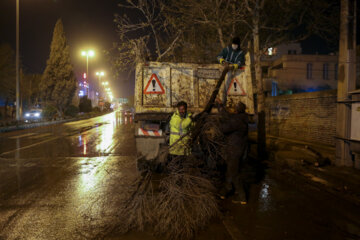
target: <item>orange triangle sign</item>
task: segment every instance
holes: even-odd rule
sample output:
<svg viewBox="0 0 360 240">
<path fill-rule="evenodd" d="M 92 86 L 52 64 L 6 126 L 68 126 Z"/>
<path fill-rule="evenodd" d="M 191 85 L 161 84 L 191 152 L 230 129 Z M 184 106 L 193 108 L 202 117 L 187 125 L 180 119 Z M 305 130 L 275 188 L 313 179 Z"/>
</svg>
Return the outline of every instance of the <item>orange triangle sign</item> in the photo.
<svg viewBox="0 0 360 240">
<path fill-rule="evenodd" d="M 144 94 L 164 94 L 165 92 L 165 91 L 156 74 L 154 73 L 153 73 L 150 78 L 144 90 Z"/>
<path fill-rule="evenodd" d="M 245 96 L 247 95 L 242 85 L 243 84 L 240 84 L 237 78 L 233 78 L 229 87 L 227 91 L 227 94 L 230 95 L 238 95 Z"/>
</svg>

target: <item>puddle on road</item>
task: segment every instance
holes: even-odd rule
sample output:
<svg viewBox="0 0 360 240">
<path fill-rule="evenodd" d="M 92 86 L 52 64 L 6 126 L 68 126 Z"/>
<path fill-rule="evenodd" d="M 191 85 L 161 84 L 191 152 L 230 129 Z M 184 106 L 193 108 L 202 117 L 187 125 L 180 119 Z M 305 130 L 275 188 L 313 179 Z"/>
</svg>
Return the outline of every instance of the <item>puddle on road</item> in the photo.
<svg viewBox="0 0 360 240">
<path fill-rule="evenodd" d="M 121 125 L 125 125 L 133 123 L 133 118 L 130 116 L 125 116 L 117 112 L 115 115 L 115 119 L 112 114 L 103 119 L 105 122 L 95 124 L 95 125 L 84 127 L 78 136 L 78 146 L 80 149 L 81 155 L 86 156 L 106 156 L 112 153 L 114 148 L 118 141 L 115 135 L 117 130 Z M 96 130 L 90 134 L 88 130 L 95 128 Z"/>
<path fill-rule="evenodd" d="M 264 212 L 269 211 L 271 207 L 271 203 L 272 201 L 270 193 L 270 187 L 268 183 L 266 182 L 265 182 L 261 184 L 261 188 L 259 194 L 259 199 L 260 203 L 261 203 L 259 207 L 259 211 Z"/>
<path fill-rule="evenodd" d="M 107 163 L 108 157 L 98 157 L 94 158 L 88 158 L 81 161 L 80 160 L 81 166 L 79 170 L 80 176 L 80 177 L 77 190 L 80 195 L 87 194 L 102 180 L 103 176 L 104 175 L 102 175 L 97 174 L 100 170 L 103 165 Z"/>
</svg>

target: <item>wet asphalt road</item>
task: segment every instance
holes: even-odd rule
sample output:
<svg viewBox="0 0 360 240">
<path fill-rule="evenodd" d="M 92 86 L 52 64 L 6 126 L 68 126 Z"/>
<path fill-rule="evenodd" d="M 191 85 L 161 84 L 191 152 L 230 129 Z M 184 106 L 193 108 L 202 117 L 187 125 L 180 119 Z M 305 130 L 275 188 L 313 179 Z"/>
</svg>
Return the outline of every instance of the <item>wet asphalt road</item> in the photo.
<svg viewBox="0 0 360 240">
<path fill-rule="evenodd" d="M 0 134 L 0 239 L 90 239 L 98 236 L 105 224 L 104 216 L 109 216 L 108 212 L 117 210 L 106 208 L 107 202 L 113 194 L 117 194 L 114 189 L 123 172 L 136 171 L 133 164 L 135 157 L 135 144 L 133 135 L 134 131 L 131 118 L 122 117 L 117 113 L 112 113 L 107 115 L 91 119 L 74 122 Z"/>
<path fill-rule="evenodd" d="M 106 115 L 86 120 L 0 134 L 0 239 L 159 239 L 151 235 L 151 229 L 144 232 L 131 232 L 124 235 L 118 234 L 113 228 L 116 224 L 116 198 L 121 195 L 122 190 L 119 184 L 126 178 L 136 174 L 135 159 L 136 152 L 132 119 L 117 113 L 111 113 Z M 265 174 L 252 184 L 248 206 L 235 205 L 228 199 L 221 203 L 225 217 L 221 219 L 214 219 L 205 230 L 199 233 L 197 239 L 360 239 L 360 211 L 358 206 L 343 201 L 342 197 L 330 194 L 299 180 L 296 176 L 272 169 L 267 169 Z"/>
</svg>

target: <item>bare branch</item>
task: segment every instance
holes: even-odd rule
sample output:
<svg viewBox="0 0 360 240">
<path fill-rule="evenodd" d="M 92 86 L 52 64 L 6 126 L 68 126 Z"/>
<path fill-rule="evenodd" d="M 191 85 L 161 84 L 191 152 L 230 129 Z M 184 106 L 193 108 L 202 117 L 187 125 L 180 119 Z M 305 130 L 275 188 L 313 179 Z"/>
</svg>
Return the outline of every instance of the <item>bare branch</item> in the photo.
<svg viewBox="0 0 360 240">
<path fill-rule="evenodd" d="M 244 1 L 246 8 L 251 15 L 253 13 L 253 9 L 251 7 L 250 9 L 249 0 L 246 0 Z"/>
<path fill-rule="evenodd" d="M 181 33 L 178 33 L 177 37 L 176 37 L 165 51 L 159 56 L 157 60 L 159 60 L 164 56 L 170 51 L 173 50 L 174 47 L 176 43 L 179 39 L 181 35 Z"/>
</svg>

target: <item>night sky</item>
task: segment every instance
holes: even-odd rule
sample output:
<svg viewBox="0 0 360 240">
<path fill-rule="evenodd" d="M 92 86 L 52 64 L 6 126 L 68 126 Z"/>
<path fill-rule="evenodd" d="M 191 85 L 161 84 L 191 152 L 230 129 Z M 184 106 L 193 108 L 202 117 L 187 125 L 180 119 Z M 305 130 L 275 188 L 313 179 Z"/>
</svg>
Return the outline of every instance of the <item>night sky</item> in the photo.
<svg viewBox="0 0 360 240">
<path fill-rule="evenodd" d="M 88 0 L 84 1 L 76 0 L 20 0 L 20 54 L 24 68 L 27 73 L 41 73 L 44 71 L 49 54 L 53 30 L 57 19 L 61 18 L 63 22 L 65 32 L 71 52 L 76 74 L 80 79 L 81 74 L 86 71 L 86 62 L 85 58 L 81 56 L 81 50 L 85 50 L 89 48 L 94 49 L 97 56 L 89 61 L 89 74 L 93 74 L 94 81 L 95 71 L 103 70 L 107 72 L 111 69 L 106 63 L 102 50 L 111 48 L 113 42 L 117 41 L 116 28 L 113 22 L 114 14 L 119 11 L 116 0 Z M 0 0 L 0 42 L 5 42 L 10 43 L 15 51 L 16 27 L 16 0 Z M 133 81 L 126 81 L 129 75 L 124 73 L 119 79 L 115 79 L 108 74 L 108 79 L 113 90 L 114 97 L 126 97 L 133 94 Z"/>
</svg>

